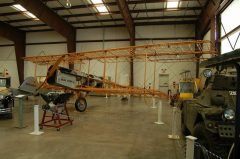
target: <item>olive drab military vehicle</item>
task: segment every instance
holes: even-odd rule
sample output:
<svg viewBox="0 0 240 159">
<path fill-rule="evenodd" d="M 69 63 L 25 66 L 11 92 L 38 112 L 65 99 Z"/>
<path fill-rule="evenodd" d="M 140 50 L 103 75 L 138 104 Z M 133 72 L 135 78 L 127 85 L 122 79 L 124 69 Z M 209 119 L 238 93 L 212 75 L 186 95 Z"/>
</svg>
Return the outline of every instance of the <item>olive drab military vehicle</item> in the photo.
<svg viewBox="0 0 240 159">
<path fill-rule="evenodd" d="M 216 154 L 224 159 L 227 158 L 228 153 L 231 146 L 233 142 L 235 134 L 235 118 L 236 96 L 237 81 L 236 74 L 232 71 L 227 71 L 230 69 L 218 69 L 215 73 L 210 69 L 206 69 L 202 72 L 206 78 L 204 88 L 199 96 L 192 100 L 184 100 L 181 105 L 182 113 L 182 130 L 184 135 L 192 135 L 198 138 L 197 142 L 206 147 L 206 149 Z M 207 153 L 202 149 L 195 152 L 196 159 L 209 159 Z"/>
</svg>

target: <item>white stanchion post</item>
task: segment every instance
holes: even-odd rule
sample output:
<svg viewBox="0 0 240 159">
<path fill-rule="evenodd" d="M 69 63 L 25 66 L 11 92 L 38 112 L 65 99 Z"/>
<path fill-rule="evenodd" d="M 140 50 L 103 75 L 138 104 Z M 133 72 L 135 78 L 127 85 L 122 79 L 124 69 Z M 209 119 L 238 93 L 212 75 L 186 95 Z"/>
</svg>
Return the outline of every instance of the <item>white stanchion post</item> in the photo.
<svg viewBox="0 0 240 159">
<path fill-rule="evenodd" d="M 194 159 L 194 145 L 196 139 L 197 141 L 197 138 L 192 136 L 186 136 L 186 159 Z"/>
<path fill-rule="evenodd" d="M 168 135 L 168 138 L 171 139 L 180 139 L 179 135 L 177 135 L 177 107 L 173 107 L 172 122 L 172 131 L 171 135 Z"/>
<path fill-rule="evenodd" d="M 164 124 L 162 121 L 162 102 L 163 101 L 159 100 L 158 111 L 158 121 L 153 123 L 157 124 Z"/>
<path fill-rule="evenodd" d="M 108 98 L 108 95 L 106 94 L 105 98 Z"/>
<path fill-rule="evenodd" d="M 31 133 L 29 134 L 34 135 L 40 135 L 44 132 L 39 131 L 39 105 L 34 105 L 34 131 Z"/>
<path fill-rule="evenodd" d="M 156 108 L 155 97 L 152 97 L 152 103 L 153 103 L 151 108 Z"/>
</svg>

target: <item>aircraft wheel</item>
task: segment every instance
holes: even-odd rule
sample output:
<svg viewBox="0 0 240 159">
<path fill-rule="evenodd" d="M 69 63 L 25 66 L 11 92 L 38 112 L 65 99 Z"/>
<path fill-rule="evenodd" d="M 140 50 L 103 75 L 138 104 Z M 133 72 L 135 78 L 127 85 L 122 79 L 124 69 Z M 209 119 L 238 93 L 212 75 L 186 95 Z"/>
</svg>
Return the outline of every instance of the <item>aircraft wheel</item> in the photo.
<svg viewBox="0 0 240 159">
<path fill-rule="evenodd" d="M 87 103 L 85 98 L 80 97 L 76 100 L 75 105 L 75 107 L 77 111 L 82 112 L 84 112 L 85 111 L 87 107 Z"/>
</svg>

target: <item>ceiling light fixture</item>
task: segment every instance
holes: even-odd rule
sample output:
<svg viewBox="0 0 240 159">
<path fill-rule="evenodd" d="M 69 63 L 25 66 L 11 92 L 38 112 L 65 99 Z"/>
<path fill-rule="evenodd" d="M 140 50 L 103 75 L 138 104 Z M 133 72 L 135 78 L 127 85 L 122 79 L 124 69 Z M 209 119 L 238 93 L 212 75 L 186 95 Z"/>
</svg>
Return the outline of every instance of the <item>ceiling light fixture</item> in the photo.
<svg viewBox="0 0 240 159">
<path fill-rule="evenodd" d="M 96 9 L 101 13 L 107 13 L 108 11 L 106 7 L 107 6 L 102 5 L 100 6 L 96 6 Z"/>
<path fill-rule="evenodd" d="M 103 4 L 103 1 L 101 0 L 92 0 L 90 1 L 94 4 Z"/>
<path fill-rule="evenodd" d="M 20 4 L 17 4 L 10 6 L 16 10 L 23 12 L 24 15 L 30 18 L 33 18 L 35 20 L 39 20 L 36 16 L 28 11 L 22 6 Z"/>
<path fill-rule="evenodd" d="M 12 6 L 15 10 L 18 10 L 23 12 L 27 11 L 24 7 L 19 4 L 16 4 Z"/>
<path fill-rule="evenodd" d="M 94 4 L 97 11 L 101 14 L 109 14 L 109 12 L 107 8 L 104 4 L 102 0 L 91 0 L 92 4 Z"/>
<path fill-rule="evenodd" d="M 71 4 L 70 0 L 66 0 L 65 7 L 66 8 L 71 8 L 72 4 Z"/>
<path fill-rule="evenodd" d="M 167 2 L 167 8 L 169 9 L 173 9 L 178 8 L 179 2 L 180 1 L 170 1 L 172 2 Z"/>
<path fill-rule="evenodd" d="M 29 12 L 25 12 L 24 14 L 29 17 L 32 18 L 37 19 L 37 17 L 33 14 Z"/>
</svg>

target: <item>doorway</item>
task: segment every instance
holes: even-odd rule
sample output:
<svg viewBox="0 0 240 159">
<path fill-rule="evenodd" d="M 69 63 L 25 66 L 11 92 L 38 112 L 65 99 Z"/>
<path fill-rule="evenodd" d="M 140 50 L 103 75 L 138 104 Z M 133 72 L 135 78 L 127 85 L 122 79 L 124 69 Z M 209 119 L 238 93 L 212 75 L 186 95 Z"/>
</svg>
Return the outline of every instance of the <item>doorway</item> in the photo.
<svg viewBox="0 0 240 159">
<path fill-rule="evenodd" d="M 159 74 L 159 88 L 158 86 L 159 90 L 160 91 L 164 93 L 168 94 L 169 86 L 169 74 Z"/>
</svg>

